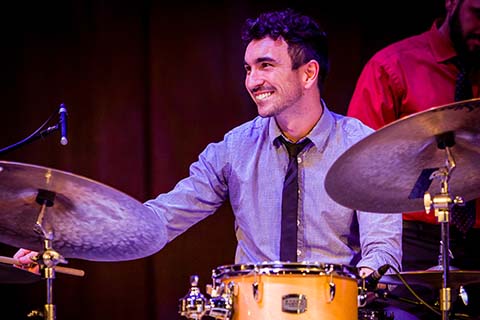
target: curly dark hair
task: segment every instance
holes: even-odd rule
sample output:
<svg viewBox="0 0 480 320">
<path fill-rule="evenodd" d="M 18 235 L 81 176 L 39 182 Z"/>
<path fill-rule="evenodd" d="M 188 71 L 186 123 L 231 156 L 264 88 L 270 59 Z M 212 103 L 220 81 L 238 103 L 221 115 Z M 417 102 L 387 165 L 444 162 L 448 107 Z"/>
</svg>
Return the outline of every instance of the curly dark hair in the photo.
<svg viewBox="0 0 480 320">
<path fill-rule="evenodd" d="M 319 81 L 318 83 L 320 90 L 325 80 L 329 70 L 328 49 L 326 33 L 320 28 L 319 24 L 309 17 L 301 14 L 289 8 L 285 10 L 263 13 L 256 18 L 247 19 L 242 29 L 242 39 L 246 45 L 253 40 L 257 40 L 269 37 L 276 41 L 280 36 L 285 40 L 288 45 L 288 52 L 292 62 L 292 69 L 296 69 L 313 59 L 319 63 L 320 67 Z"/>
</svg>

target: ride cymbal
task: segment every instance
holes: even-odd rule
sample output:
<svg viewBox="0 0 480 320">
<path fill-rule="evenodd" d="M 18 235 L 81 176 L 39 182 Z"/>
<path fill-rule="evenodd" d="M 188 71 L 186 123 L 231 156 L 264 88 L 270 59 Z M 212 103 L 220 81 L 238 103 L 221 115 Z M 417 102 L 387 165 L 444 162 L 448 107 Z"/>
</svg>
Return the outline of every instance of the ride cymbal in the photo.
<svg viewBox="0 0 480 320">
<path fill-rule="evenodd" d="M 332 199 L 344 206 L 358 210 L 382 213 L 398 213 L 424 210 L 423 194 L 427 191 L 434 195 L 439 193 L 441 186 L 438 179 L 431 180 L 430 176 L 436 169 L 446 167 L 446 151 L 438 146 L 447 144 L 456 163 L 456 167 L 451 174 L 449 182 L 449 192 L 453 197 L 462 196 L 466 202 L 480 196 L 480 99 L 471 99 L 430 109 L 411 115 L 387 125 L 358 142 L 342 154 L 331 167 L 326 176 L 325 187 Z"/>
<path fill-rule="evenodd" d="M 159 250 L 161 225 L 158 217 L 141 203 L 129 196 L 115 189 L 95 181 L 73 174 L 49 168 L 28 164 L 0 161 L 0 242 L 13 246 L 39 251 L 44 248 L 43 235 L 33 230 L 40 212 L 42 199 L 47 202 L 43 225 L 44 229 L 53 235 L 53 249 L 59 252 L 62 256 L 97 261 L 116 261 L 131 260 L 148 256 Z"/>
</svg>

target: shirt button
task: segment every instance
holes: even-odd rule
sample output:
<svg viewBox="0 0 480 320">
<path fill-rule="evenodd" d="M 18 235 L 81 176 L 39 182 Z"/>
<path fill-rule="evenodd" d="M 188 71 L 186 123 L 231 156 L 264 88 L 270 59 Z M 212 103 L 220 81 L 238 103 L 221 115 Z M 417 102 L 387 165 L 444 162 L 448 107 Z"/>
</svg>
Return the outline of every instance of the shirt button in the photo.
<svg viewBox="0 0 480 320">
<path fill-rule="evenodd" d="M 301 157 L 297 157 L 297 163 L 301 164 L 300 163 L 302 162 L 302 158 Z"/>
<path fill-rule="evenodd" d="M 302 252 L 301 250 L 297 249 L 297 256 L 301 256 Z"/>
</svg>

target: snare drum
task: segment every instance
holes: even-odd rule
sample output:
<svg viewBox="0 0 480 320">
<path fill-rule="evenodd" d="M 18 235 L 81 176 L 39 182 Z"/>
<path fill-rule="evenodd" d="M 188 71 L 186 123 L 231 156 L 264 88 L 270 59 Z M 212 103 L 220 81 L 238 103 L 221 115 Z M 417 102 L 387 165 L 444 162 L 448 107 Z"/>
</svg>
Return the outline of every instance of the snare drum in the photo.
<svg viewBox="0 0 480 320">
<path fill-rule="evenodd" d="M 212 271 L 215 286 L 231 288 L 233 304 L 232 320 L 257 320 L 261 319 L 284 320 L 297 319 L 308 320 L 356 320 L 358 316 L 357 298 L 358 288 L 356 277 L 356 268 L 350 266 L 319 263 L 279 263 L 272 263 L 233 265 L 222 266 Z"/>
</svg>

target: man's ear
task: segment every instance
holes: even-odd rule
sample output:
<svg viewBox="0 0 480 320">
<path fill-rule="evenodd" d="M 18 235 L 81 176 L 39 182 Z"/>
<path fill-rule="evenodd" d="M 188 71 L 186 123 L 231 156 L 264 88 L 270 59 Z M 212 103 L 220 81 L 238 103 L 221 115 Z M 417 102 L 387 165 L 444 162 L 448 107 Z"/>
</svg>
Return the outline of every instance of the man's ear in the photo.
<svg viewBox="0 0 480 320">
<path fill-rule="evenodd" d="M 304 83 L 305 88 L 310 88 L 313 86 L 317 86 L 318 77 L 319 75 L 320 67 L 317 61 L 315 60 L 311 60 L 305 64 L 302 68 L 302 79 Z"/>
</svg>

